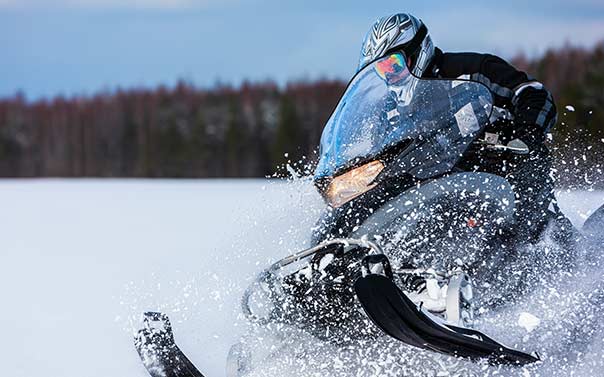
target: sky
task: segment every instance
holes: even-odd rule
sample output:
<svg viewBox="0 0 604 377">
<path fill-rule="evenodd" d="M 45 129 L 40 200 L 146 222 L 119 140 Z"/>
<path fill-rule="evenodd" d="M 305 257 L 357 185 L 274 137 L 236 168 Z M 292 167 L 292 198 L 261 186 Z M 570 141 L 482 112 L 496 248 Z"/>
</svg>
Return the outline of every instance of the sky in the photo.
<svg viewBox="0 0 604 377">
<path fill-rule="evenodd" d="M 162 84 L 173 85 L 179 78 L 206 88 L 217 82 L 239 84 L 244 80 L 259 81 L 269 79 L 282 83 L 297 79 L 336 78 L 347 79 L 355 72 L 362 39 L 375 18 L 396 12 L 411 12 L 425 22 L 436 45 L 447 51 L 472 51 L 496 53 L 507 59 L 520 52 L 534 57 L 550 47 L 562 46 L 567 42 L 588 47 L 604 39 L 604 0 L 532 0 L 437 1 L 421 0 L 395 1 L 309 0 L 303 1 L 253 0 L 0 0 L 0 97 L 9 97 L 20 91 L 30 100 L 57 96 L 88 95 L 117 88 L 152 87 Z"/>
</svg>

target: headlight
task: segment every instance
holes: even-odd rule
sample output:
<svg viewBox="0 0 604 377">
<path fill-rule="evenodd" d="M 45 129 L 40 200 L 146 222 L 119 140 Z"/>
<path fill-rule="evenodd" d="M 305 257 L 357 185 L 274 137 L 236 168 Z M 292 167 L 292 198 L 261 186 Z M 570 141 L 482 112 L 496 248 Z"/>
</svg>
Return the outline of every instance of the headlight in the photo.
<svg viewBox="0 0 604 377">
<path fill-rule="evenodd" d="M 325 198 L 332 207 L 336 208 L 344 204 L 358 196 L 368 191 L 377 185 L 374 180 L 384 168 L 384 164 L 380 161 L 373 161 L 333 178 L 324 192 Z"/>
</svg>

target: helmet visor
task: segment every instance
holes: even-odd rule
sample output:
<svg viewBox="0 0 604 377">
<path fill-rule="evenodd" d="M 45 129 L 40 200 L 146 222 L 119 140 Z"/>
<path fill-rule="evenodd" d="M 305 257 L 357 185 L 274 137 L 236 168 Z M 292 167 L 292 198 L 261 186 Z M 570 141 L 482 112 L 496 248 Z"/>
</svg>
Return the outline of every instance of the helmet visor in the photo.
<svg viewBox="0 0 604 377">
<path fill-rule="evenodd" d="M 402 80 L 406 77 L 410 75 L 410 73 L 405 63 L 405 56 L 401 53 L 395 53 L 391 54 L 384 58 L 379 60 L 375 64 L 375 68 L 376 72 L 381 78 L 387 82 L 392 83 L 398 82 Z"/>
</svg>

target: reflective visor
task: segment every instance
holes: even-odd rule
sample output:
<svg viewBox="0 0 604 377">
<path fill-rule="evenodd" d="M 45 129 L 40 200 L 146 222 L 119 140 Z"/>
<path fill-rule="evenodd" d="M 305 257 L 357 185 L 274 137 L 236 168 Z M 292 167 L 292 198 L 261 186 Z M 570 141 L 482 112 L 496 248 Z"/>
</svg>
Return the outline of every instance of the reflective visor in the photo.
<svg viewBox="0 0 604 377">
<path fill-rule="evenodd" d="M 399 53 L 395 53 L 381 60 L 377 61 L 375 65 L 375 69 L 379 76 L 383 79 L 389 82 L 396 82 L 409 75 L 410 73 L 405 63 L 405 59 L 403 54 Z"/>
</svg>

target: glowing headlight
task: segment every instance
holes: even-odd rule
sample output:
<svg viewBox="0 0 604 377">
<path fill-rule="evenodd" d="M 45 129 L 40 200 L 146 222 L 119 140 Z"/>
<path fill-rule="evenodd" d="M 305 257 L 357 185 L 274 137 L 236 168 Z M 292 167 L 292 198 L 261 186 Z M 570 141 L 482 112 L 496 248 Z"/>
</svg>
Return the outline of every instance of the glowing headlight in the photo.
<svg viewBox="0 0 604 377">
<path fill-rule="evenodd" d="M 331 206 L 336 208 L 344 204 L 358 196 L 368 191 L 378 184 L 373 182 L 374 180 L 384 168 L 384 164 L 380 161 L 373 161 L 364 165 L 347 172 L 336 177 L 330 182 L 324 193 L 325 198 Z"/>
</svg>

